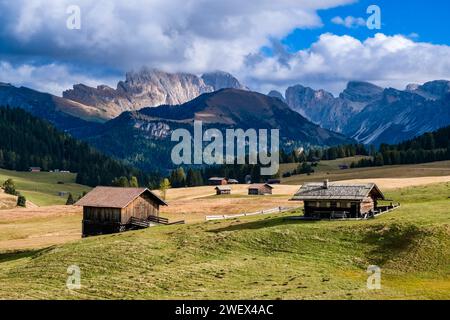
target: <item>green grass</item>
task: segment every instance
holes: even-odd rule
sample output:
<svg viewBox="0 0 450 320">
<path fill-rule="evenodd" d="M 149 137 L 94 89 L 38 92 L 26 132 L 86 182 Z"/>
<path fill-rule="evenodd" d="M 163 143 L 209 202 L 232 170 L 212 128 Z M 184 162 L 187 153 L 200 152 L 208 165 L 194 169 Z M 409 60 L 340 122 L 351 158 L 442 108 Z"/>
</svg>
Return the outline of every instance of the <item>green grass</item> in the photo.
<svg viewBox="0 0 450 320">
<path fill-rule="evenodd" d="M 302 184 L 306 182 L 312 182 L 323 181 L 324 179 L 328 179 L 332 181 L 337 181 L 357 179 L 391 178 L 406 178 L 419 177 L 442 176 L 450 176 L 450 161 L 446 161 L 422 164 L 408 165 L 402 165 L 366 168 L 358 168 L 345 170 L 341 170 L 338 168 L 339 164 L 352 162 L 352 158 L 320 162 L 314 173 L 310 175 L 302 174 L 282 179 L 282 184 Z M 281 165 L 283 170 L 287 165 Z M 290 164 L 292 167 L 294 164 Z"/>
<path fill-rule="evenodd" d="M 257 217 L 180 226 L 158 227 L 140 231 L 84 239 L 77 242 L 36 251 L 0 253 L 0 298 L 41 299 L 287 299 L 450 299 L 450 183 L 430 186 L 404 189 L 388 192 L 387 196 L 402 203 L 402 208 L 370 221 L 334 222 L 295 222 L 284 219 L 286 215 Z M 372 291 L 366 288 L 367 267 L 374 264 L 382 268 L 382 290 Z M 67 277 L 66 270 L 69 265 L 78 265 L 81 269 L 81 291 L 68 291 L 65 286 Z"/>
<path fill-rule="evenodd" d="M 17 190 L 21 192 L 30 201 L 40 206 L 55 205 L 66 204 L 67 196 L 62 197 L 58 196 L 58 192 L 62 191 L 72 193 L 75 199 L 85 191 L 89 191 L 91 187 L 75 184 L 76 174 L 70 173 L 29 172 L 20 172 L 0 169 L 0 182 L 1 184 L 10 177 L 14 180 Z M 65 184 L 58 184 L 58 182 L 62 182 Z"/>
</svg>

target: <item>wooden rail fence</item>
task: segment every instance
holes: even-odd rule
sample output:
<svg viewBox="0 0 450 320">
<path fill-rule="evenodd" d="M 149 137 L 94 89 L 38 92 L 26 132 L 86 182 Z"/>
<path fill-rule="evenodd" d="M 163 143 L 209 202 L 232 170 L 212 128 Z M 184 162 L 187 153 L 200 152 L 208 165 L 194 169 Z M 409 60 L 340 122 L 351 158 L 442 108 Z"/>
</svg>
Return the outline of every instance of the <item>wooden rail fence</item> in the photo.
<svg viewBox="0 0 450 320">
<path fill-rule="evenodd" d="M 254 216 L 259 215 L 264 215 L 280 213 L 292 211 L 300 208 L 302 207 L 276 207 L 278 208 L 274 208 L 265 210 L 263 210 L 251 213 L 245 213 L 230 215 L 217 215 L 207 216 L 205 217 L 206 221 L 220 220 L 231 219 L 242 217 Z"/>
</svg>

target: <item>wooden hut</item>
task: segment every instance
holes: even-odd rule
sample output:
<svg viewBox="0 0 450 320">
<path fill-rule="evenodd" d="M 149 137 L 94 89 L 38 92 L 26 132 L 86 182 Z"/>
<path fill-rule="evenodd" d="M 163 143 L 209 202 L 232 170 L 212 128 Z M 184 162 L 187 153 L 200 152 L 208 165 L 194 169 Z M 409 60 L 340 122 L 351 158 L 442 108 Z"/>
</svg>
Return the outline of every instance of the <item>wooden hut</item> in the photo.
<svg viewBox="0 0 450 320">
<path fill-rule="evenodd" d="M 216 190 L 216 195 L 227 195 L 231 194 L 231 187 L 225 186 L 218 186 L 214 189 Z"/>
<path fill-rule="evenodd" d="M 162 199 L 146 188 L 126 188 L 104 187 L 97 187 L 90 192 L 74 205 L 83 207 L 83 212 L 82 231 L 83 237 L 95 235 L 115 233 L 150 226 L 150 221 L 158 221 L 160 205 L 168 205 Z"/>
<path fill-rule="evenodd" d="M 273 187 L 268 184 L 253 184 L 248 187 L 248 194 L 251 195 L 263 195 L 272 194 L 272 191 Z"/>
<path fill-rule="evenodd" d="M 239 184 L 239 181 L 235 179 L 228 179 L 228 184 Z"/>
<path fill-rule="evenodd" d="M 208 180 L 210 185 L 227 185 L 227 183 L 228 183 L 226 178 L 218 177 L 212 177 Z"/>
<path fill-rule="evenodd" d="M 343 218 L 361 218 L 370 214 L 374 214 L 378 209 L 378 200 L 385 200 L 385 197 L 376 184 L 372 183 L 366 184 L 350 184 L 330 183 L 326 181 L 322 183 L 308 183 L 302 186 L 298 192 L 294 196 L 292 200 L 297 201 L 304 201 L 305 217 L 310 218 L 324 219 Z"/>
</svg>

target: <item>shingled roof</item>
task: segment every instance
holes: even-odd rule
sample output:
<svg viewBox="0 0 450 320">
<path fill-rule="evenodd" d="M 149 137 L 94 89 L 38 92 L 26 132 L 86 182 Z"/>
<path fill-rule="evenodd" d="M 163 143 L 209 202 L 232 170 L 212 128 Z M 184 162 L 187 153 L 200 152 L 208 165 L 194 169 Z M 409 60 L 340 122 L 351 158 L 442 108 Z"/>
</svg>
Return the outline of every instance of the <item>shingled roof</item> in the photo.
<svg viewBox="0 0 450 320">
<path fill-rule="evenodd" d="M 305 200 L 351 200 L 360 201 L 369 196 L 372 191 L 376 193 L 376 197 L 383 200 L 385 199 L 384 195 L 374 183 L 364 184 L 351 184 L 329 183 L 326 188 L 324 183 L 307 183 L 301 187 L 299 191 L 295 194 L 292 200 L 304 201 Z"/>
<path fill-rule="evenodd" d="M 76 203 L 74 204 L 77 206 L 97 207 L 114 208 L 119 208 L 121 209 L 127 207 L 130 203 L 143 194 L 146 193 L 158 203 L 161 205 L 167 205 L 167 203 L 152 192 L 146 188 L 129 188 L 107 187 L 96 187 Z"/>
</svg>

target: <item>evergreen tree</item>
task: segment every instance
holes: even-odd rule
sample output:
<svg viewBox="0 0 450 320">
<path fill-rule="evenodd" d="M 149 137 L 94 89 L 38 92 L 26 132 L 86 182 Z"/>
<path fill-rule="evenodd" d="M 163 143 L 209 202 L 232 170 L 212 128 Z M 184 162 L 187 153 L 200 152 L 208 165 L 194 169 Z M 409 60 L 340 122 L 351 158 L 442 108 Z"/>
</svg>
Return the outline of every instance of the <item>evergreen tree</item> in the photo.
<svg viewBox="0 0 450 320">
<path fill-rule="evenodd" d="M 130 187 L 130 183 L 127 177 L 123 176 L 122 176 L 119 178 L 114 179 L 112 185 L 118 187 L 126 188 Z"/>
<path fill-rule="evenodd" d="M 74 205 L 75 203 L 75 202 L 71 193 L 69 193 L 68 198 L 66 202 L 66 205 Z"/>
</svg>

